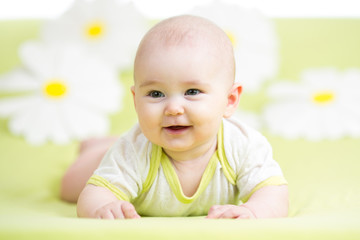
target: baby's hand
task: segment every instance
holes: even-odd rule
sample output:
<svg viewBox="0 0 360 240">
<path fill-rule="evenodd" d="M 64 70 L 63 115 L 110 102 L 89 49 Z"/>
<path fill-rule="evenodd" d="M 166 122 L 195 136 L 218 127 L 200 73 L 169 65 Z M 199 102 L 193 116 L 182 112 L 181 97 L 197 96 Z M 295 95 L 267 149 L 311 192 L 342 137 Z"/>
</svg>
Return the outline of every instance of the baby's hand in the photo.
<svg viewBox="0 0 360 240">
<path fill-rule="evenodd" d="M 107 219 L 123 219 L 140 218 L 140 217 L 136 211 L 135 208 L 131 203 L 124 201 L 117 200 L 117 201 L 112 202 L 96 210 L 95 215 L 96 218 Z"/>
<path fill-rule="evenodd" d="M 252 213 L 253 212 L 243 205 L 238 206 L 236 205 L 214 205 L 209 210 L 207 218 L 211 219 L 224 218 L 248 219 L 252 219 L 257 217 Z"/>
</svg>

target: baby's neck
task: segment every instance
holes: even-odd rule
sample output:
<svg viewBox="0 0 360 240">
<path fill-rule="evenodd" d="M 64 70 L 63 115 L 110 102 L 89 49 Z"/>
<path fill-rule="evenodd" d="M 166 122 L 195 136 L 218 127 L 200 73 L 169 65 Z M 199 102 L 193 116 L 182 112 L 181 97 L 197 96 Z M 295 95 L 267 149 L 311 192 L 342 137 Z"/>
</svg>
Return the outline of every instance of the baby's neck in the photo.
<svg viewBox="0 0 360 240">
<path fill-rule="evenodd" d="M 193 196 L 196 192 L 198 188 L 202 178 L 204 172 L 212 156 L 217 148 L 217 139 L 214 140 L 210 146 L 206 150 L 203 154 L 194 158 L 190 158 L 189 156 L 179 155 L 175 157 L 187 157 L 185 158 L 177 158 L 175 159 L 168 154 L 169 158 L 173 165 L 181 185 L 183 193 L 188 197 Z"/>
</svg>

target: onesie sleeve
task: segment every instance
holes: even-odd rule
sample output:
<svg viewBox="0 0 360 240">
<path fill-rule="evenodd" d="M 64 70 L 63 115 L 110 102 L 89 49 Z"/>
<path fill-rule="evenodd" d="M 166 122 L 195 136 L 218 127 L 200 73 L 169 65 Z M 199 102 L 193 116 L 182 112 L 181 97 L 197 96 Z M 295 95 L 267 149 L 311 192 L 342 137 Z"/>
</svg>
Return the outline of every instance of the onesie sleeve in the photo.
<svg viewBox="0 0 360 240">
<path fill-rule="evenodd" d="M 236 178 L 236 184 L 239 190 L 239 197 L 242 202 L 246 202 L 255 191 L 265 186 L 274 185 L 283 185 L 287 184 L 279 165 L 273 158 L 272 147 L 265 137 L 255 130 L 235 120 L 230 128 L 229 126 L 226 132 L 224 129 L 224 139 L 228 134 L 233 135 L 227 137 L 228 141 L 224 143 L 229 146 L 228 147 L 229 162 L 235 170 Z"/>
<path fill-rule="evenodd" d="M 128 201 L 130 202 L 138 196 L 142 189 L 142 183 L 146 177 L 146 173 L 149 167 L 149 153 L 151 150 L 151 145 L 141 133 L 139 128 L 135 128 L 125 135 L 119 138 L 115 144 L 106 153 L 99 166 L 95 171 L 92 177 L 89 179 L 88 184 L 104 187 L 110 190 L 118 199 Z"/>
</svg>

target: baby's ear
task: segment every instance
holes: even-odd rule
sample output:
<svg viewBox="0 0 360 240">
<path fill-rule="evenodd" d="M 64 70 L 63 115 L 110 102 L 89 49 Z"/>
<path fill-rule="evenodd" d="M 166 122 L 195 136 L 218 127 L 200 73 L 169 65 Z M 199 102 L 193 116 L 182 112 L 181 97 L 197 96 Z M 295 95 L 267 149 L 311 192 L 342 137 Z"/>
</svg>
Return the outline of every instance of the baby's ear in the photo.
<svg viewBox="0 0 360 240">
<path fill-rule="evenodd" d="M 135 86 L 131 86 L 131 88 L 130 88 L 132 93 L 134 105 L 136 108 L 135 99 Z"/>
<path fill-rule="evenodd" d="M 231 117 L 236 110 L 238 106 L 242 89 L 242 85 L 241 87 L 240 83 L 234 83 L 232 87 L 229 92 L 228 97 L 228 103 L 226 107 L 226 109 L 224 113 L 224 117 L 227 118 Z"/>
</svg>

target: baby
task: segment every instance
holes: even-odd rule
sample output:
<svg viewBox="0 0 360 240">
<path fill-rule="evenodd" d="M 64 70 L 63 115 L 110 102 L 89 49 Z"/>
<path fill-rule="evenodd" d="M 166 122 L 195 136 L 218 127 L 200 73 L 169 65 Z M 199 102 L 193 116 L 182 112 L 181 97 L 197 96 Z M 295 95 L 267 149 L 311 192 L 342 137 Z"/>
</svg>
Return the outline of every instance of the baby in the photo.
<svg viewBox="0 0 360 240">
<path fill-rule="evenodd" d="M 74 165 L 79 167 L 76 175 L 80 186 L 87 180 L 86 170 L 82 176 L 79 166 L 89 164 L 88 169 L 96 169 L 79 196 L 77 210 L 79 217 L 114 219 L 123 218 L 138 218 L 142 216 L 206 216 L 210 218 L 253 218 L 286 217 L 288 210 L 288 189 L 280 167 L 272 158 L 272 148 L 262 135 L 231 117 L 237 108 L 242 88 L 240 84 L 234 83 L 235 67 L 232 45 L 226 34 L 218 27 L 209 21 L 199 17 L 185 15 L 174 17 L 160 22 L 145 35 L 137 51 L 134 66 L 134 85 L 131 89 L 139 123 L 118 139 L 106 153 L 98 167 L 99 161 L 105 148 L 113 139 L 104 140 L 103 144 L 84 146 L 82 160 Z M 72 182 L 70 175 L 65 175 L 64 182 Z"/>
</svg>

